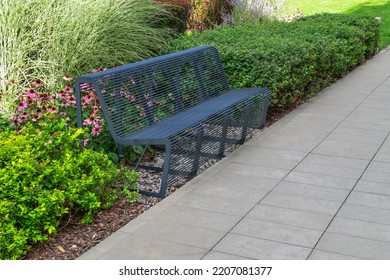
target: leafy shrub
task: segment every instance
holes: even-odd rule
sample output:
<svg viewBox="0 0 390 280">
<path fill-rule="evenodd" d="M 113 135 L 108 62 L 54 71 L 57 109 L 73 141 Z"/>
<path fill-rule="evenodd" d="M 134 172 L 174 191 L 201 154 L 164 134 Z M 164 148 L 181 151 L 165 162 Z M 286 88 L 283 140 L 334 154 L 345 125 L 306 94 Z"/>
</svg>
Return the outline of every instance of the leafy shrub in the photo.
<svg viewBox="0 0 390 280">
<path fill-rule="evenodd" d="M 171 42 L 170 46 L 166 49 L 167 53 L 201 45 L 214 45 L 220 53 L 230 84 L 233 88 L 252 87 L 268 87 L 272 92 L 270 107 L 284 107 L 301 101 L 316 94 L 319 90 L 333 82 L 344 75 L 351 69 L 375 53 L 378 45 L 379 31 L 379 24 L 375 19 L 363 16 L 354 16 L 323 14 L 300 19 L 291 23 L 266 20 L 259 24 L 250 24 L 227 26 L 182 37 Z"/>
<path fill-rule="evenodd" d="M 30 122 L 25 125 L 22 132 L 8 129 L 0 133 L 0 142 L 2 146 L 0 153 L 0 259 L 17 259 L 27 252 L 31 244 L 46 240 L 50 234 L 55 234 L 63 214 L 79 212 L 83 215 L 82 222 L 91 222 L 94 214 L 98 211 L 111 205 L 121 194 L 125 194 L 132 202 L 137 196 L 136 185 L 137 173 L 129 170 L 119 170 L 106 155 L 89 149 L 81 148 L 84 137 L 84 130 L 67 127 L 64 120 L 48 117 L 44 123 L 43 118 L 34 124 Z M 123 182 L 123 189 L 117 184 Z"/>
</svg>

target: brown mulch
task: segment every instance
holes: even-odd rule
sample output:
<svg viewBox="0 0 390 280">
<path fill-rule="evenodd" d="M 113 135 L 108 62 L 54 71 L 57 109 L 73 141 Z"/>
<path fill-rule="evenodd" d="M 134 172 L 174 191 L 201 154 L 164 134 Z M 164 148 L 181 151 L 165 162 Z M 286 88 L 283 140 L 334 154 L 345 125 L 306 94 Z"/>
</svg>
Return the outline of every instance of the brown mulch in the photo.
<svg viewBox="0 0 390 280">
<path fill-rule="evenodd" d="M 22 258 L 28 260 L 72 260 L 76 259 L 97 244 L 103 240 L 151 207 L 151 203 L 148 203 L 148 198 L 141 199 L 142 202 L 131 203 L 124 198 L 120 198 L 115 204 L 108 209 L 103 211 L 97 216 L 92 224 L 84 224 L 80 223 L 81 217 L 77 216 L 70 217 L 66 221 L 62 221 L 61 225 L 56 235 L 52 236 L 46 241 L 40 244 L 33 246 L 28 255 Z M 266 126 L 269 126 L 284 116 L 295 108 L 275 110 L 269 110 L 267 117 Z"/>
<path fill-rule="evenodd" d="M 71 217 L 69 221 L 63 221 L 56 235 L 52 236 L 46 241 L 33 247 L 27 256 L 22 259 L 35 260 L 71 260 L 75 259 L 125 225 L 130 221 L 147 210 L 150 206 L 139 203 L 132 203 L 121 197 L 114 205 L 100 213 L 91 224 L 82 224 L 80 216 Z"/>
</svg>

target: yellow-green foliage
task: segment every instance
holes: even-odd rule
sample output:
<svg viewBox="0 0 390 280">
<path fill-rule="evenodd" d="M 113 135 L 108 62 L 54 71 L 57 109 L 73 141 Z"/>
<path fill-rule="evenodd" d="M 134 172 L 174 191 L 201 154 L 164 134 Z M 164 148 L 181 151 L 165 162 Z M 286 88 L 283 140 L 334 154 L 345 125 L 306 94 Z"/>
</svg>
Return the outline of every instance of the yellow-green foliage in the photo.
<svg viewBox="0 0 390 280">
<path fill-rule="evenodd" d="M 136 183 L 137 173 L 133 171 L 120 171 L 105 154 L 81 147 L 84 132 L 80 129 L 67 128 L 62 121 L 47 119 L 46 123 L 42 122 L 36 125 L 26 124 L 21 132 L 9 129 L 0 133 L 1 148 L 0 153 L 0 259 L 18 259 L 27 252 L 31 244 L 46 240 L 50 234 L 55 234 L 58 226 L 63 215 L 70 212 L 78 212 L 84 215 L 83 222 L 91 222 L 94 214 L 99 210 L 110 206 L 122 192 L 132 200 L 137 198 Z M 121 181 L 123 188 L 117 186 Z"/>
</svg>

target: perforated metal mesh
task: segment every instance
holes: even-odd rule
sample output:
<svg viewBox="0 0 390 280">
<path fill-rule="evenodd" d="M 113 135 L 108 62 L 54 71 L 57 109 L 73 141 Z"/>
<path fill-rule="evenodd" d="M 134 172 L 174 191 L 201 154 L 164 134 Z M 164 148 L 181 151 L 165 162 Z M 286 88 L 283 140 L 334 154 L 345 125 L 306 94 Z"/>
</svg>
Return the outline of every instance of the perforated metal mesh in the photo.
<svg viewBox="0 0 390 280">
<path fill-rule="evenodd" d="M 80 101 L 83 88 L 87 91 L 92 88 L 97 94 L 110 131 L 115 141 L 122 145 L 162 145 L 166 148 L 161 190 L 158 196 L 164 195 L 166 186 L 177 180 L 177 176 L 196 176 L 199 166 L 211 159 L 218 159 L 222 157 L 225 150 L 235 144 L 244 143 L 248 128 L 263 128 L 268 105 L 269 92 L 266 88 L 230 90 L 218 54 L 214 47 L 204 46 L 195 48 L 83 76 L 76 80 L 76 91 L 79 125 L 82 125 Z"/>
</svg>

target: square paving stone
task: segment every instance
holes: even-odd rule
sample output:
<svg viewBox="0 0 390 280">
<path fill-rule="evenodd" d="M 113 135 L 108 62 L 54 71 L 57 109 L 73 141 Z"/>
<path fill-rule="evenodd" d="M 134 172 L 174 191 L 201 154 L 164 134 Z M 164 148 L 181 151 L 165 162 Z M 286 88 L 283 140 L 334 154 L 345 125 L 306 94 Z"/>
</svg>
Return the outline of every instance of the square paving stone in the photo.
<svg viewBox="0 0 390 280">
<path fill-rule="evenodd" d="M 361 180 L 357 183 L 357 184 L 354 190 L 364 192 L 377 194 L 390 195 L 390 184 L 376 182 L 372 182 Z"/>
<path fill-rule="evenodd" d="M 155 215 L 157 219 L 172 223 L 192 226 L 204 228 L 211 229 L 219 231 L 229 231 L 238 223 L 242 216 L 235 216 L 209 211 L 199 209 L 191 208 L 180 206 L 172 206 L 167 208 L 158 215 Z"/>
<path fill-rule="evenodd" d="M 293 195 L 283 194 L 278 193 L 274 192 L 269 193 L 260 204 L 262 205 L 281 206 L 288 208 L 310 212 L 328 215 L 335 215 L 338 210 L 342 204 L 341 202 L 337 202 L 312 198 Z"/>
<path fill-rule="evenodd" d="M 311 173 L 341 177 L 356 179 L 360 178 L 364 170 L 346 167 L 343 167 L 332 165 L 325 164 L 307 163 L 305 159 L 304 161 L 299 164 L 295 169 L 295 171 L 305 172 L 307 173 Z"/>
<path fill-rule="evenodd" d="M 289 172 L 290 170 L 288 169 L 276 168 L 261 166 L 252 164 L 240 163 L 236 163 L 234 162 L 230 164 L 221 172 L 217 175 L 230 174 L 235 174 L 243 176 L 253 176 L 272 179 L 281 179 L 285 177 Z"/>
<path fill-rule="evenodd" d="M 356 159 L 345 157 L 330 156 L 326 155 L 316 154 L 311 153 L 305 158 L 304 162 L 308 164 L 313 164 L 328 165 L 340 167 L 344 167 L 356 169 L 363 170 L 367 167 L 370 161 L 368 160 Z"/>
<path fill-rule="evenodd" d="M 351 219 L 340 217 L 336 217 L 332 222 L 327 230 L 328 232 L 332 232 L 349 235 L 357 237 L 365 238 L 375 240 L 386 242 L 390 242 L 390 225 L 386 225 L 377 223 L 363 221 L 359 220 Z"/>
<path fill-rule="evenodd" d="M 255 219 L 288 225 L 306 228 L 311 229 L 321 230 L 325 230 L 334 216 L 328 215 L 315 213 L 292 209 L 287 208 L 283 208 L 283 205 L 279 206 L 281 207 L 260 204 L 251 210 L 247 216 L 248 218 Z"/>
<path fill-rule="evenodd" d="M 272 190 L 275 192 L 282 193 L 314 198 L 333 201 L 342 202 L 348 197 L 349 191 L 347 190 L 335 188 L 319 186 L 287 181 L 282 181 Z"/>
<path fill-rule="evenodd" d="M 283 180 L 288 181 L 307 184 L 314 185 L 344 189 L 348 190 L 352 189 L 357 181 L 357 179 L 353 179 L 349 178 L 334 176 L 321 174 L 309 173 L 305 172 L 293 171 Z"/>
<path fill-rule="evenodd" d="M 104 260 L 130 260 L 134 259 L 143 260 L 199 260 L 207 253 L 207 249 L 184 245 L 173 242 L 169 242 L 136 235 L 129 235 L 129 237 L 115 245 L 110 251 L 106 251 L 99 259 Z"/>
<path fill-rule="evenodd" d="M 247 258 L 269 260 L 286 260 L 290 259 L 303 260 L 307 258 L 310 253 L 310 249 L 298 246 L 250 237 L 233 234 L 228 234 L 221 242 L 217 244 L 213 250 L 220 252 L 239 256 Z"/>
<path fill-rule="evenodd" d="M 215 251 L 210 251 L 201 259 L 204 260 L 250 260 L 250 258 L 247 258 L 239 256 L 223 253 Z"/>
<path fill-rule="evenodd" d="M 390 209 L 390 196 L 375 194 L 361 192 L 357 191 L 353 191 L 348 198 L 346 202 L 348 203 L 362 205 L 372 207 L 387 209 Z"/>
<path fill-rule="evenodd" d="M 146 224 L 138 229 L 139 230 L 134 231 L 134 235 L 170 242 L 201 248 L 207 249 L 211 249 L 226 233 L 225 231 L 221 231 L 205 228 L 180 224 L 173 223 L 155 219 Z"/>
<path fill-rule="evenodd" d="M 317 245 L 316 249 L 324 251 L 327 251 L 339 254 L 357 257 L 359 258 L 375 260 L 390 260 L 390 243 L 363 238 L 357 237 L 336 233 L 326 232 L 321 239 Z"/>
<path fill-rule="evenodd" d="M 339 217 L 343 217 L 358 220 L 370 222 L 390 225 L 390 210 L 386 209 L 379 208 L 347 203 L 345 203 L 340 210 L 337 215 Z"/>
<path fill-rule="evenodd" d="M 335 253 L 322 251 L 318 250 L 313 250 L 313 251 L 308 259 L 311 260 L 364 260 L 361 258 L 351 256 L 343 255 Z"/>
<path fill-rule="evenodd" d="M 222 197 L 192 192 L 175 203 L 175 205 L 179 206 L 211 211 L 229 215 L 244 215 L 248 213 L 251 208 L 256 204 L 255 202 L 251 203 L 247 201 L 237 200 Z"/>
<path fill-rule="evenodd" d="M 232 153 L 229 158 L 234 162 L 241 163 L 257 165 L 276 168 L 289 169 L 293 169 L 308 153 L 279 149 L 274 149 L 270 148 L 247 146 L 245 146 L 236 153 Z"/>
<path fill-rule="evenodd" d="M 285 243 L 293 245 L 301 246 L 306 247 L 313 248 L 319 239 L 323 232 L 323 231 L 316 230 L 269 222 L 247 218 L 245 218 L 230 232 L 238 234 L 262 239 Z"/>
<path fill-rule="evenodd" d="M 253 176 L 244 176 L 223 172 L 222 173 L 209 179 L 209 180 L 200 183 L 193 187 L 192 191 L 198 193 L 217 196 L 223 198 L 228 198 L 236 200 L 255 202 L 259 201 L 272 189 L 281 181 L 277 179 L 264 178 Z"/>
</svg>

